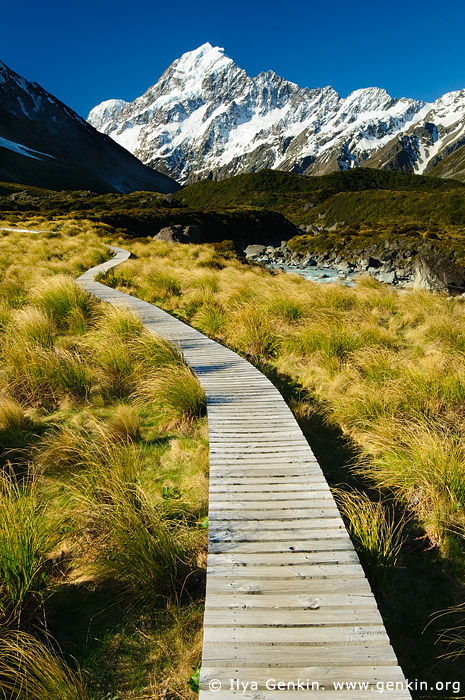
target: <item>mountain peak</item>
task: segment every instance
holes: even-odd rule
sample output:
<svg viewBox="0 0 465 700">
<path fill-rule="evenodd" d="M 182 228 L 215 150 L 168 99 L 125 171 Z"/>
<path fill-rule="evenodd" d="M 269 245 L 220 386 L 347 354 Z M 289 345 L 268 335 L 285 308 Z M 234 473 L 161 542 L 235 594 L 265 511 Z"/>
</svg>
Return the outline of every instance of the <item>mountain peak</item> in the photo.
<svg viewBox="0 0 465 700">
<path fill-rule="evenodd" d="M 213 46 L 207 42 L 196 49 L 185 53 L 178 59 L 172 63 L 168 71 L 173 70 L 180 74 L 187 74 L 195 72 L 203 74 L 213 72 L 234 62 L 226 55 L 224 48 Z"/>
<path fill-rule="evenodd" d="M 364 88 L 358 89 L 349 94 L 345 100 L 345 104 L 348 106 L 356 107 L 362 111 L 372 111 L 378 109 L 387 109 L 393 102 L 393 98 L 389 95 L 385 89 L 373 87 Z"/>
<path fill-rule="evenodd" d="M 416 172 L 434 160 L 440 151 L 425 144 L 428 140 L 436 143 L 428 128 L 409 133 L 429 111 L 423 101 L 405 98 L 392 98 L 383 88 L 371 87 L 356 90 L 343 100 L 331 86 L 320 88 L 302 88 L 269 70 L 250 78 L 222 49 L 207 42 L 193 50 L 185 53 L 171 64 L 157 83 L 143 95 L 127 105 L 106 103 L 93 109 L 89 116 L 90 123 L 132 152 L 145 163 L 185 183 L 204 177 L 219 179 L 242 172 L 249 172 L 264 168 L 274 168 L 307 174 L 319 174 L 361 165 L 376 153 L 382 151 L 382 166 L 388 168 L 393 158 L 399 160 L 400 166 Z M 448 99 L 454 106 L 453 118 L 456 123 L 465 111 L 461 93 L 452 93 Z M 397 155 L 399 148 L 412 149 L 413 142 L 419 153 L 418 158 L 405 166 Z M 437 114 L 448 111 L 438 104 Z M 445 117 L 441 116 L 443 125 L 448 128 Z M 397 145 L 406 133 L 408 138 Z"/>
</svg>

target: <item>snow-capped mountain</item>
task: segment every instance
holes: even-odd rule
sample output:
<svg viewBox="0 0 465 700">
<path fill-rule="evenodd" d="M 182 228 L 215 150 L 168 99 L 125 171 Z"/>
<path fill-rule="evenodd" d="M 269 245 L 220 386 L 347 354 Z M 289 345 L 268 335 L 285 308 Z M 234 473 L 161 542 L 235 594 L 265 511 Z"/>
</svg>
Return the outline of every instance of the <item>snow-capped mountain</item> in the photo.
<svg viewBox="0 0 465 700">
<path fill-rule="evenodd" d="M 144 162 L 184 183 L 204 177 L 218 178 L 268 167 L 308 174 L 320 174 L 365 164 L 380 167 L 425 173 L 430 171 L 445 155 L 465 143 L 465 91 L 445 95 L 433 104 L 406 98 L 391 98 L 385 90 L 374 88 L 357 90 L 343 99 L 330 87 L 312 89 L 302 88 L 269 70 L 252 79 L 228 57 L 221 48 L 206 44 L 176 60 L 144 95 L 129 103 L 122 100 L 108 100 L 95 107 L 88 116 L 88 121 L 100 131 L 110 136 Z"/>
<path fill-rule="evenodd" d="M 10 181 L 56 189 L 91 189 L 103 192 L 128 192 L 141 189 L 165 192 L 173 192 L 178 188 L 177 184 L 167 176 L 145 166 L 135 157 L 106 136 L 101 134 L 69 108 L 43 89 L 36 83 L 29 82 L 0 62 L 0 180 Z"/>
</svg>

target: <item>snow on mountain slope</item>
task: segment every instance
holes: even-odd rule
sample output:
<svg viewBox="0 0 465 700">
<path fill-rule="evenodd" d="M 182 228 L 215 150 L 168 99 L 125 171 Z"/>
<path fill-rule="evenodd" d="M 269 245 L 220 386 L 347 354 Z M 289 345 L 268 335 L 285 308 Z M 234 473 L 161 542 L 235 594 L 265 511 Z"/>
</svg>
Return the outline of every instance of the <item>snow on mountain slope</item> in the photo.
<svg viewBox="0 0 465 700">
<path fill-rule="evenodd" d="M 0 137 L 0 147 L 5 148 L 12 151 L 36 160 L 42 160 L 45 158 L 54 158 L 48 154 L 32 149 L 30 149 L 22 145 L 4 138 Z"/>
<path fill-rule="evenodd" d="M 272 71 L 264 72 L 252 79 L 228 57 L 221 48 L 206 44 L 176 60 L 147 92 L 133 101 L 109 100 L 95 107 L 87 117 L 90 123 L 136 155 L 143 162 L 185 183 L 204 177 L 219 178 L 267 167 L 309 174 L 321 174 L 334 170 L 366 165 L 423 173 L 432 169 L 440 160 L 465 143 L 465 91 L 450 93 L 431 104 L 407 98 L 393 99 L 385 90 L 374 87 L 357 90 L 344 99 L 330 87 L 307 89 L 285 80 Z"/>
<path fill-rule="evenodd" d="M 129 150 L 145 163 L 185 183 L 203 177 L 219 178 L 267 167 L 309 174 L 319 174 L 366 164 L 375 167 L 399 168 L 413 172 L 427 172 L 442 156 L 443 151 L 461 147 L 465 128 L 465 91 L 445 95 L 433 104 L 406 98 L 394 99 L 384 90 L 375 87 L 357 90 L 344 99 L 330 87 L 307 89 L 285 80 L 272 71 L 265 72 L 252 79 L 230 59 L 221 48 L 206 44 L 176 60 L 147 92 L 133 101 L 109 100 L 95 107 L 87 118 L 91 124 Z"/>
</svg>

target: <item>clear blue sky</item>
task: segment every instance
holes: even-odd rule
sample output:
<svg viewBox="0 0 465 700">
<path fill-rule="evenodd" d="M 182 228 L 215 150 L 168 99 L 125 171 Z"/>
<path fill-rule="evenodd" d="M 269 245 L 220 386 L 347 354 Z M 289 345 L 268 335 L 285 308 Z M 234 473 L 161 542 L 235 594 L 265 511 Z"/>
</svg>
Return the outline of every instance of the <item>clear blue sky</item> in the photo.
<svg viewBox="0 0 465 700">
<path fill-rule="evenodd" d="M 134 99 L 155 82 L 174 59 L 206 42 L 224 47 L 228 55 L 252 76 L 271 68 L 284 78 L 308 87 L 331 85 L 343 96 L 358 88 L 373 86 L 383 87 L 394 97 L 406 96 L 432 101 L 445 92 L 465 87 L 465 58 L 464 49 L 465 3 L 461 0 L 409 2 L 405 1 L 327 0 L 303 2 L 264 0 L 173 1 L 167 0 L 84 0 L 80 2 L 61 0 L 26 0 L 3 4 L 0 19 L 0 60 L 28 79 L 37 82 L 84 117 L 95 104 L 110 98 Z"/>
</svg>

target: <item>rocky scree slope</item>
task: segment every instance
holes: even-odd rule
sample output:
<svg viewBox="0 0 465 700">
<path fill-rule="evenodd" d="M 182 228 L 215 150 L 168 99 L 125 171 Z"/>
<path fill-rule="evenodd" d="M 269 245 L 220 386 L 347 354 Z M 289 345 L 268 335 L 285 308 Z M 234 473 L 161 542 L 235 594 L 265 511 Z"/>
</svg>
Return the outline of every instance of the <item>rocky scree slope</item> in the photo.
<svg viewBox="0 0 465 700">
<path fill-rule="evenodd" d="M 137 190 L 146 190 L 167 193 L 176 191 L 179 187 L 172 179 L 145 166 L 130 153 L 97 130 L 36 83 L 29 82 L 0 62 L 0 180 L 57 189 L 91 189 L 98 192 L 116 192 L 125 193 Z"/>
<path fill-rule="evenodd" d="M 220 179 L 242 172 L 251 172 L 267 168 L 317 175 L 364 165 L 417 173 L 432 173 L 444 159 L 449 158 L 448 166 L 437 174 L 465 178 L 463 163 L 455 165 L 453 156 L 465 143 L 465 90 L 450 93 L 431 104 L 408 98 L 394 99 L 384 90 L 375 87 L 358 90 L 342 99 L 332 87 L 309 89 L 283 79 L 271 70 L 251 78 L 218 48 L 207 43 L 193 51 L 186 53 L 172 63 L 154 86 L 132 102 L 117 99 L 103 102 L 90 111 L 88 121 L 100 131 L 110 136 L 148 165 L 170 175 L 184 184 L 206 177 Z"/>
</svg>

